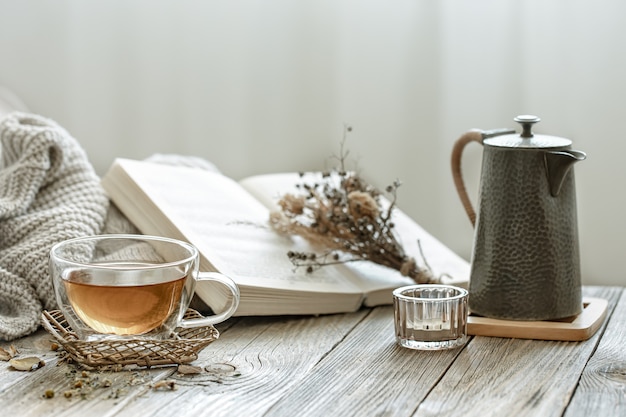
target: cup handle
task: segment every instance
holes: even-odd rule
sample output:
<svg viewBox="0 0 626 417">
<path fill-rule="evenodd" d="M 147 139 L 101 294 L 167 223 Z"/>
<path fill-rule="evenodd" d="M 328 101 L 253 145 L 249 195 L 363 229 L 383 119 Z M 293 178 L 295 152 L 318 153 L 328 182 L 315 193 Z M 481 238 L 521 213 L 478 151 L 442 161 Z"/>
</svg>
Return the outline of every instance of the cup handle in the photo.
<svg viewBox="0 0 626 417">
<path fill-rule="evenodd" d="M 191 328 L 211 325 L 223 322 L 229 318 L 234 314 L 238 307 L 240 299 L 240 292 L 238 287 L 232 279 L 220 273 L 214 272 L 199 272 L 197 281 L 215 281 L 220 283 L 227 287 L 232 294 L 231 301 L 221 313 L 201 318 L 189 319 L 183 319 L 179 324 L 180 327 L 185 328 Z"/>
<path fill-rule="evenodd" d="M 451 165 L 453 178 L 456 189 L 459 196 L 472 225 L 475 226 L 476 216 L 475 211 L 470 200 L 463 180 L 461 166 L 461 161 L 462 153 L 466 145 L 472 142 L 479 142 L 482 146 L 483 138 L 483 132 L 479 130 L 472 130 L 462 135 L 454 144 L 451 157 Z"/>
</svg>

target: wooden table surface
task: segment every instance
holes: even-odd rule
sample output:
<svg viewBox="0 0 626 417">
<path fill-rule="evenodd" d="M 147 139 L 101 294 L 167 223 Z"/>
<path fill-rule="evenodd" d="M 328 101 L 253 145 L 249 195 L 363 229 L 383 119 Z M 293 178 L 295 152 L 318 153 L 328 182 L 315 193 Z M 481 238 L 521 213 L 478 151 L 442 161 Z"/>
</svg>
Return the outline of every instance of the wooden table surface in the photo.
<svg viewBox="0 0 626 417">
<path fill-rule="evenodd" d="M 62 359 L 63 352 L 51 350 L 51 336 L 42 330 L 33 335 L 10 343 L 0 342 L 0 346 L 8 351 L 13 344 L 21 357 L 35 355 L 45 360 L 45 366 L 30 372 L 16 371 L 5 362 L 0 362 L 0 413 L 4 416 L 231 416 L 509 416 L 626 416 L 626 295 L 622 287 L 585 287 L 584 295 L 609 300 L 608 313 L 603 325 L 590 339 L 582 342 L 561 342 L 473 336 L 463 348 L 444 351 L 417 351 L 401 348 L 395 345 L 392 308 L 387 306 L 347 314 L 300 318 L 233 318 L 219 326 L 221 337 L 203 350 L 192 364 L 202 368 L 198 374 L 180 374 L 175 366 L 149 369 L 86 372 Z M 55 396 L 46 399 L 46 391 Z"/>
</svg>

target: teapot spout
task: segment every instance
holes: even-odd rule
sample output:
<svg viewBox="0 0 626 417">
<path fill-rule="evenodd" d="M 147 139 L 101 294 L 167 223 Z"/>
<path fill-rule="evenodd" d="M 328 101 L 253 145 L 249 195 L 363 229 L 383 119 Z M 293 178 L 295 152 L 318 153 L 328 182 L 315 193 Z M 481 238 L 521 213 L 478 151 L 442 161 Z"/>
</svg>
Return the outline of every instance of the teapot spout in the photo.
<svg viewBox="0 0 626 417">
<path fill-rule="evenodd" d="M 547 151 L 544 156 L 545 163 L 551 195 L 556 198 L 560 193 L 562 184 L 567 174 L 574 163 L 586 159 L 586 155 L 584 152 L 575 150 L 562 150 L 558 151 Z"/>
</svg>

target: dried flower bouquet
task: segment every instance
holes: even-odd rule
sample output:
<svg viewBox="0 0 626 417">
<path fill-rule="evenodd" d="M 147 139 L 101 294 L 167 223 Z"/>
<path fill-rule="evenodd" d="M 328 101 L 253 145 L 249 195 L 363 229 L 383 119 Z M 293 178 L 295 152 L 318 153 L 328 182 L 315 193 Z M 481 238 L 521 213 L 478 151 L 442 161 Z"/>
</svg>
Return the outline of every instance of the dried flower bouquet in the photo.
<svg viewBox="0 0 626 417">
<path fill-rule="evenodd" d="M 401 184 L 398 180 L 384 190 L 390 195 L 391 199 L 384 199 L 379 191 L 367 183 L 356 173 L 347 171 L 345 165 L 348 152 L 344 150 L 346 136 L 352 129 L 346 125 L 338 157 L 339 167 L 319 175 L 301 173 L 302 183 L 296 185 L 296 192 L 286 194 L 277 202 L 281 210 L 270 213 L 270 223 L 273 229 L 284 235 L 297 235 L 304 238 L 322 251 L 321 253 L 291 251 L 287 254 L 295 267 L 305 267 L 309 273 L 326 265 L 359 261 L 370 261 L 397 270 L 403 275 L 411 278 L 418 283 L 430 283 L 440 281 L 433 274 L 422 253 L 423 266 L 418 265 L 414 257 L 408 256 L 395 234 L 392 214 L 396 205 L 397 191 Z"/>
</svg>

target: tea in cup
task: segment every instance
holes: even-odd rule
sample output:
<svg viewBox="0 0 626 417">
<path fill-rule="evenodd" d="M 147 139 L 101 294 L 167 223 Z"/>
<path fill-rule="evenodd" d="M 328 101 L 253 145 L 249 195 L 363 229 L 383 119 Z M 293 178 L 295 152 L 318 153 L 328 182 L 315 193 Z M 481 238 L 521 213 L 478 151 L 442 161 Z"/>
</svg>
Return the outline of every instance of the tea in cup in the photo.
<svg viewBox="0 0 626 417">
<path fill-rule="evenodd" d="M 193 245 L 178 240 L 161 237 L 142 235 L 101 235 L 66 240 L 55 245 L 50 251 L 50 271 L 58 305 L 71 327 L 81 340 L 144 338 L 164 339 L 170 337 L 176 327 L 199 327 L 220 323 L 233 315 L 239 305 L 239 290 L 233 280 L 222 274 L 212 272 L 206 273 L 199 272 L 199 252 Z M 224 310 L 215 315 L 194 319 L 182 319 L 195 292 L 196 283 L 202 281 L 213 281 L 225 286 L 231 295 L 225 302 Z"/>
</svg>

